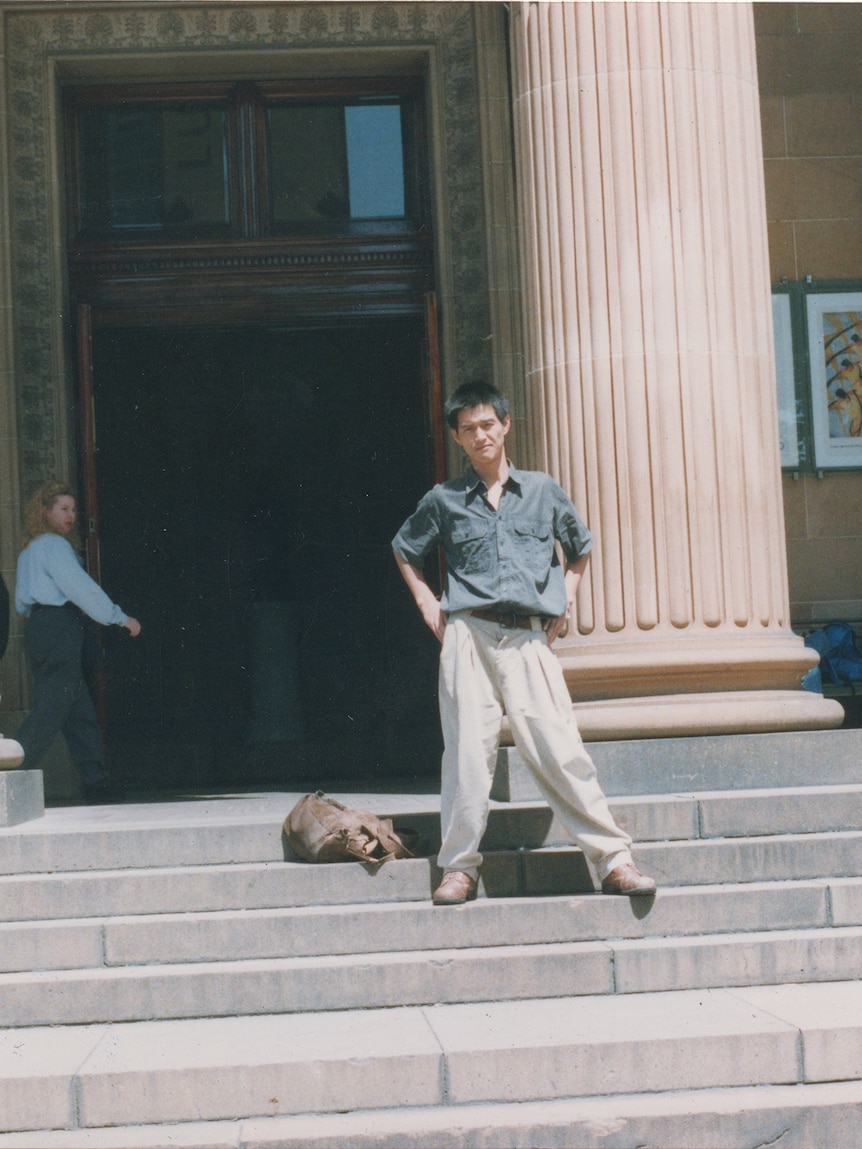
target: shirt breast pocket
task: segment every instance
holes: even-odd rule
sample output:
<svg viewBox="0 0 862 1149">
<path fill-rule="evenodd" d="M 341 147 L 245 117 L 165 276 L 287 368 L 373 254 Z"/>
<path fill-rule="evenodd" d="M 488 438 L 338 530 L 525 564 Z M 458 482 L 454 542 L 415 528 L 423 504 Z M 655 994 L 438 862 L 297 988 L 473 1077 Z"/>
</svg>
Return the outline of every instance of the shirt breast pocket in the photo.
<svg viewBox="0 0 862 1149">
<path fill-rule="evenodd" d="M 537 574 L 545 575 L 553 558 L 554 539 L 551 531 L 524 526 L 516 526 L 514 530 L 516 547 L 523 554 L 529 568 Z"/>
<path fill-rule="evenodd" d="M 491 560 L 490 550 L 491 542 L 490 530 L 486 524 L 466 523 L 453 526 L 450 539 L 451 553 L 450 561 L 457 572 L 466 575 L 482 573 L 490 570 Z"/>
</svg>

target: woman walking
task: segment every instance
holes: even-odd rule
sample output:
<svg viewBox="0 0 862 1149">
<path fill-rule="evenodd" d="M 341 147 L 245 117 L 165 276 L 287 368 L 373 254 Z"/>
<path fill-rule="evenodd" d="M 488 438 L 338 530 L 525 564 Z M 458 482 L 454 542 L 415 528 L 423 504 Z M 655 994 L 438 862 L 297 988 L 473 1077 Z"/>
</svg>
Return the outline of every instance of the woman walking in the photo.
<svg viewBox="0 0 862 1149">
<path fill-rule="evenodd" d="M 25 511 L 24 546 L 18 560 L 15 599 L 18 612 L 26 618 L 24 645 L 33 680 L 32 709 L 16 735 L 25 752 L 24 768 L 37 768 L 57 734 L 62 732 L 87 796 L 96 800 L 109 786 L 100 727 L 82 669 L 84 633 L 83 614 L 101 624 L 122 626 L 135 638 L 142 628 L 138 620 L 126 615 L 84 571 L 77 554 L 76 503 L 70 486 L 52 481 L 35 490 Z"/>
</svg>

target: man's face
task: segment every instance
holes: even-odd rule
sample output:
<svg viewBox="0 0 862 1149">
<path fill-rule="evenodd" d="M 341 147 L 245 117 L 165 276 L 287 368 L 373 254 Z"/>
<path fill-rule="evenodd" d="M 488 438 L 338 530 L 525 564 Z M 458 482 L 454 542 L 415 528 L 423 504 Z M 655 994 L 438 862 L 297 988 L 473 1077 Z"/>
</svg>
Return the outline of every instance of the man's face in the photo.
<svg viewBox="0 0 862 1149">
<path fill-rule="evenodd" d="M 505 439 L 510 429 L 510 419 L 508 415 L 501 422 L 492 405 L 484 404 L 468 409 L 463 409 L 458 412 L 458 429 L 451 429 L 452 437 L 464 450 L 474 467 L 494 465 L 503 457 Z"/>
</svg>

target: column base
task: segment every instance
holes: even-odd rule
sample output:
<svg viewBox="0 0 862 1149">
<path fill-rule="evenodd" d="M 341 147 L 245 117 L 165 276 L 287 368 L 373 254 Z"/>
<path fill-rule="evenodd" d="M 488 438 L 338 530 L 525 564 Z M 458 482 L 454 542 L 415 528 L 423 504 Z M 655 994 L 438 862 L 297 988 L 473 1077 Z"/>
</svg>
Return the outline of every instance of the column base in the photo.
<svg viewBox="0 0 862 1149">
<path fill-rule="evenodd" d="M 582 739 L 586 742 L 728 734 L 768 733 L 790 731 L 830 730 L 841 726 L 845 716 L 841 704 L 820 694 L 802 690 L 775 690 L 682 694 L 632 698 L 624 698 L 572 703 Z M 513 744 L 508 722 L 504 720 L 502 745 Z"/>
<path fill-rule="evenodd" d="M 656 636 L 636 641 L 622 637 L 616 641 L 579 641 L 576 637 L 561 640 L 554 647 L 573 698 L 580 704 L 629 700 L 634 704 L 650 704 L 654 697 L 771 695 L 777 692 L 800 695 L 803 676 L 819 662 L 819 655 L 794 634 L 729 634 L 723 631 L 711 635 L 701 633 L 678 637 Z"/>
<path fill-rule="evenodd" d="M 23 770 L 17 769 L 0 771 L 0 827 L 9 827 L 43 817 L 45 812 L 44 797 L 43 774 L 42 770 Z"/>
<path fill-rule="evenodd" d="M 667 695 L 575 703 L 573 707 L 582 737 L 586 742 L 607 740 L 834 729 L 844 721 L 844 710 L 837 701 L 812 692 L 799 690 L 777 690 Z"/>
</svg>

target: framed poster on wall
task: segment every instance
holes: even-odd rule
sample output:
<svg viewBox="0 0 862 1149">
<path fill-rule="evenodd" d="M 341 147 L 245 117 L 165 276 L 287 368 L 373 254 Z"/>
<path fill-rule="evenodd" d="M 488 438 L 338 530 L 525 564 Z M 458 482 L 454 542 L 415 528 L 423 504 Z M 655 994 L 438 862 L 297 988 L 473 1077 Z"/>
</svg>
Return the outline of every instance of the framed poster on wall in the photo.
<svg viewBox="0 0 862 1149">
<path fill-rule="evenodd" d="M 798 414 L 796 392 L 793 332 L 790 295 L 772 294 L 773 327 L 774 332 L 780 455 L 781 468 L 798 468 L 800 460 Z"/>
<path fill-rule="evenodd" d="M 806 294 L 809 355 L 809 377 L 814 456 L 816 469 L 862 467 L 862 291 Z"/>
</svg>

